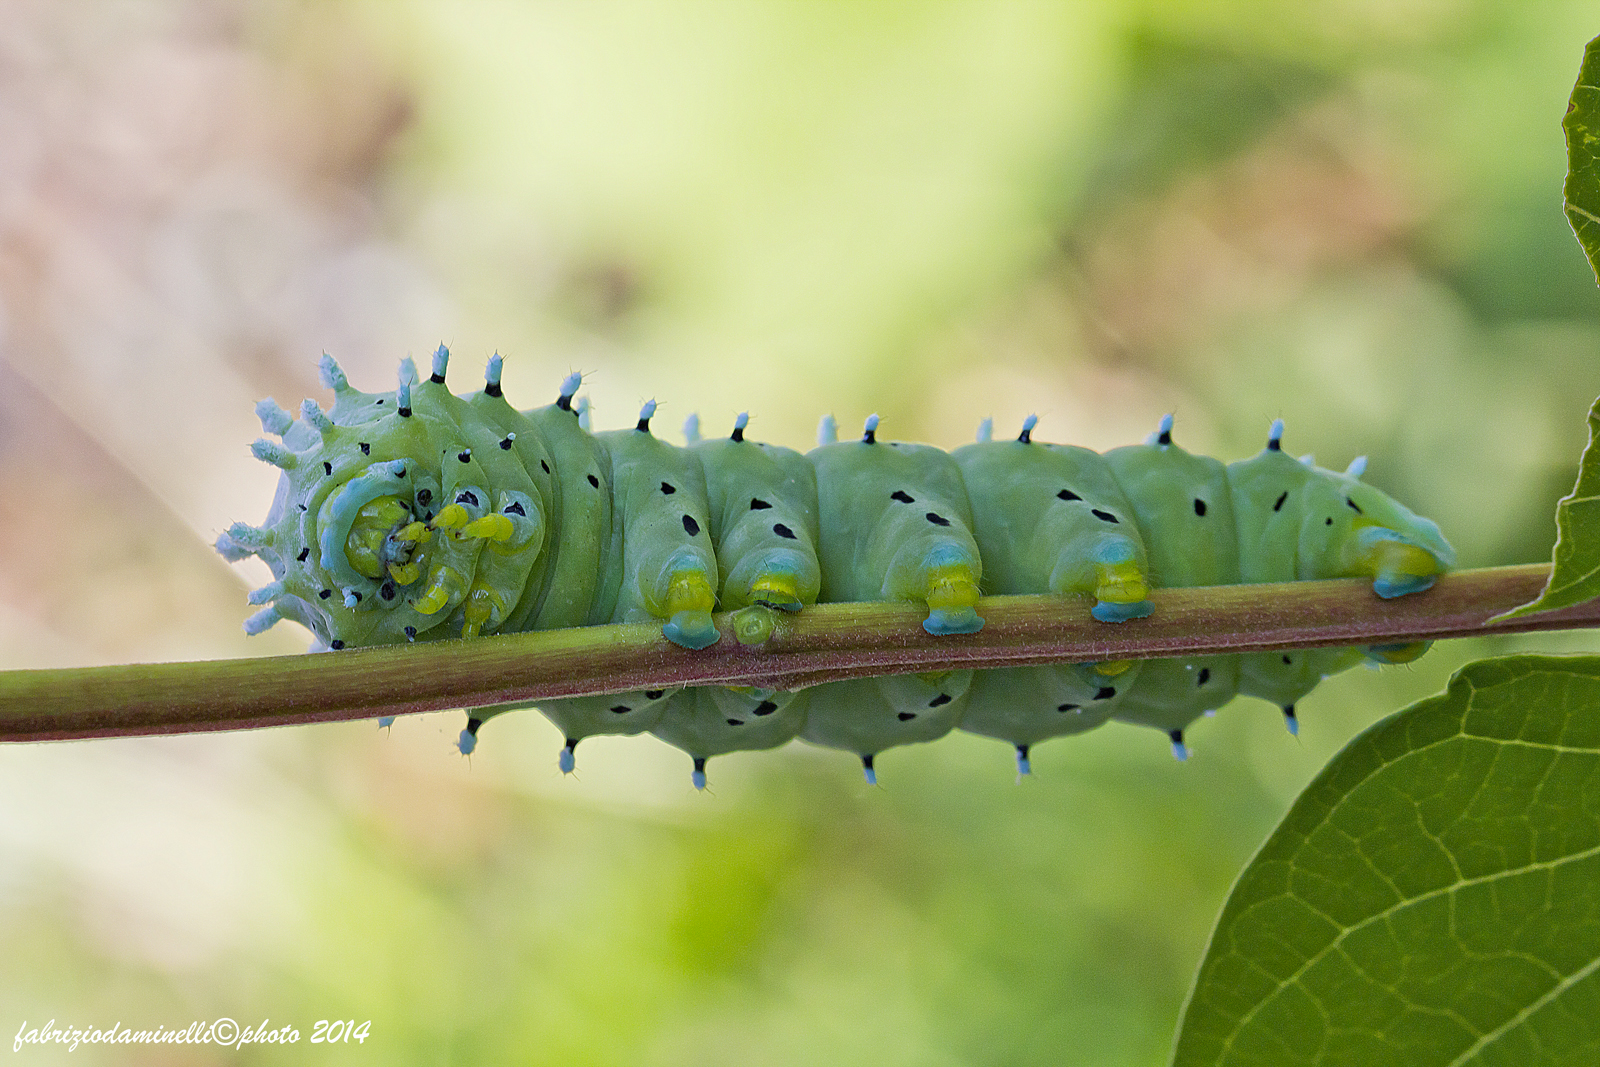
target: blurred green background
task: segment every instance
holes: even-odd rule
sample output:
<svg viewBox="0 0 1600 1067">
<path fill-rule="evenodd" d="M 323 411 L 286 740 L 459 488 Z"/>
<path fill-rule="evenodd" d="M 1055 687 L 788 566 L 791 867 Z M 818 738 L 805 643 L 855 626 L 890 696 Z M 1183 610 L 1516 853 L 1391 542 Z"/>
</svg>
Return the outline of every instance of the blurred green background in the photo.
<svg viewBox="0 0 1600 1067">
<path fill-rule="evenodd" d="M 1287 419 L 1287 447 L 1335 467 L 1368 453 L 1372 480 L 1442 524 L 1468 567 L 1548 558 L 1554 500 L 1572 484 L 1587 405 L 1600 391 L 1600 294 L 1561 213 L 1562 117 L 1585 42 L 1600 30 L 1592 3 L 1434 0 L 1010 3 L 166 2 L 9 0 L 0 32 L 0 668 L 298 652 L 307 638 L 288 625 L 245 643 L 243 593 L 265 573 L 224 565 L 207 546 L 230 521 L 264 515 L 275 475 L 249 458 L 255 399 L 319 396 L 313 361 L 326 348 L 368 389 L 390 381 L 397 358 L 449 342 L 462 391 L 494 349 L 507 355 L 507 392 L 525 406 L 546 402 L 567 370 L 585 370 L 600 427 L 625 424 L 653 396 L 668 427 L 695 410 L 713 429 L 747 408 L 761 437 L 803 448 L 824 411 L 848 426 L 877 410 L 890 436 L 956 446 L 989 414 L 1004 428 L 1038 411 L 1041 436 L 1103 448 L 1139 440 L 1167 410 L 1188 447 L 1232 459 L 1258 450 L 1271 418 Z M 470 761 L 453 751 L 460 715 L 210 736 L 6 747 L 0 751 L 0 1038 L 27 1024 L 175 1026 L 222 1016 L 301 1029 L 292 1050 L 23 1051 L 18 1063 L 305 1062 L 607 1064 L 1161 1064 L 1208 931 L 1234 876 L 1311 775 L 1356 732 L 1485 653 L 1596 648 L 1579 633 L 1439 645 L 1416 666 L 1338 676 L 1302 705 L 1298 742 L 1267 705 L 1244 699 L 1192 732 L 1193 759 L 1177 766 L 1158 733 L 1117 725 L 1037 749 L 1033 779 L 1016 783 L 1006 747 L 964 735 L 886 754 L 873 790 L 851 756 L 803 747 L 715 760 L 707 794 L 692 791 L 687 758 L 651 739 L 586 741 L 572 779 L 557 772 L 558 734 L 534 712 L 494 720 Z M 307 1044 L 315 1020 L 373 1020 L 367 1044 L 332 1053 Z"/>
</svg>

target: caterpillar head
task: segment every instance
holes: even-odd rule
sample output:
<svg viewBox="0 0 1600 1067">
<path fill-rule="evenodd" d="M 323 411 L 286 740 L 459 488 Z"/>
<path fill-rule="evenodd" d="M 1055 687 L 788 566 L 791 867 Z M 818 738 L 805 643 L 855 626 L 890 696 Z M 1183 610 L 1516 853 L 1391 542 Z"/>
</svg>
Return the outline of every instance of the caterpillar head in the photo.
<svg viewBox="0 0 1600 1067">
<path fill-rule="evenodd" d="M 256 441 L 254 454 L 282 471 L 274 503 L 263 526 L 235 525 L 217 541 L 217 549 L 230 560 L 256 554 L 270 566 L 275 580 L 250 594 L 251 603 L 267 606 L 245 625 L 256 633 L 285 617 L 304 624 L 328 648 L 492 632 L 520 598 L 547 541 L 547 497 L 509 441 L 442 384 L 448 352 L 442 347 L 435 357 L 432 377 L 419 385 L 412 361 L 404 360 L 394 392 L 368 395 L 352 388 L 332 357 L 323 356 L 322 377 L 337 397 L 330 412 L 308 399 L 296 419 L 268 400 L 257 407 L 264 428 L 282 441 Z"/>
</svg>

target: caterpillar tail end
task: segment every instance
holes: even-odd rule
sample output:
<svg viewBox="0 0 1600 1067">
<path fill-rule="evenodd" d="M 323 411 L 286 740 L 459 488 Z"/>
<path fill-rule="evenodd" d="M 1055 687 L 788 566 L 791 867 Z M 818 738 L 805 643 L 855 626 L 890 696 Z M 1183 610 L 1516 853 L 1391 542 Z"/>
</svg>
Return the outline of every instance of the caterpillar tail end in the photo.
<svg viewBox="0 0 1600 1067">
<path fill-rule="evenodd" d="M 711 612 L 715 605 L 715 598 L 708 577 L 700 571 L 676 571 L 669 580 L 666 602 L 666 613 L 670 619 L 662 627 L 663 635 L 675 644 L 693 650 L 703 649 L 716 643 L 721 635 L 713 623 Z"/>
<path fill-rule="evenodd" d="M 1132 547 L 1122 540 L 1103 545 L 1097 552 L 1094 565 L 1096 603 L 1090 613 L 1098 622 L 1117 623 L 1149 616 L 1153 611 L 1153 603 L 1148 599 L 1150 588 L 1135 559 Z"/>
<path fill-rule="evenodd" d="M 1374 592 L 1381 598 L 1392 599 L 1431 588 L 1442 569 L 1441 562 L 1434 554 L 1384 527 L 1366 527 L 1358 535 L 1360 573 L 1372 575 Z"/>
<path fill-rule="evenodd" d="M 934 566 L 929 570 L 927 603 L 930 612 L 922 624 L 925 631 L 936 636 L 977 633 L 984 627 L 984 620 L 974 611 L 980 594 L 973 568 L 963 560 Z"/>
</svg>

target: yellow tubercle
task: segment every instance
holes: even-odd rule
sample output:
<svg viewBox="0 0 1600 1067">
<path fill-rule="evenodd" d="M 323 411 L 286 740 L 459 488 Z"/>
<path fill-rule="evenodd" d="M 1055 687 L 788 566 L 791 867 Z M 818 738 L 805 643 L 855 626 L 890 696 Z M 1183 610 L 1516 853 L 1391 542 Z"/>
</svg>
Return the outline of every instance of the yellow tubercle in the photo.
<svg viewBox="0 0 1600 1067">
<path fill-rule="evenodd" d="M 461 533 L 467 537 L 480 538 L 497 543 L 508 541 L 515 533 L 514 525 L 506 515 L 498 513 L 490 513 L 470 522 L 462 528 Z M 458 509 L 460 505 L 450 505 Z"/>
<path fill-rule="evenodd" d="M 1098 601 L 1110 603 L 1125 604 L 1142 602 L 1149 598 L 1150 586 L 1134 561 L 1129 560 L 1115 563 L 1098 562 L 1094 564 L 1096 583 L 1094 595 Z"/>
<path fill-rule="evenodd" d="M 428 585 L 424 592 L 414 603 L 415 608 L 420 614 L 430 615 L 436 613 L 454 600 L 461 598 L 467 591 L 466 580 L 458 571 L 448 566 L 440 566 L 430 572 Z"/>
<path fill-rule="evenodd" d="M 1100 676 L 1108 678 L 1116 677 L 1128 671 L 1134 664 L 1135 660 L 1115 660 L 1097 663 L 1092 665 L 1092 669 Z"/>
<path fill-rule="evenodd" d="M 456 530 L 463 528 L 472 521 L 470 513 L 461 504 L 453 503 L 444 508 L 436 514 L 430 525 L 433 529 Z"/>
</svg>

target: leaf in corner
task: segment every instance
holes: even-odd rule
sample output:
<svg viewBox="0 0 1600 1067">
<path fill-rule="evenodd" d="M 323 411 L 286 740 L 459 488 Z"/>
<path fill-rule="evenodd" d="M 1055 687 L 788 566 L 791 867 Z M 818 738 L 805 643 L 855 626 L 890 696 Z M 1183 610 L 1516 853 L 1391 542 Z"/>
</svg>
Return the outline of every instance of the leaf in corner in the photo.
<svg viewBox="0 0 1600 1067">
<path fill-rule="evenodd" d="M 1557 539 L 1553 552 L 1553 569 L 1545 588 L 1537 599 L 1494 618 L 1491 622 L 1574 605 L 1600 596 L 1600 399 L 1597 399 L 1588 416 L 1589 440 L 1581 459 L 1578 476 L 1573 491 L 1558 502 L 1556 515 Z"/>
<path fill-rule="evenodd" d="M 1588 44 L 1563 124 L 1567 139 L 1569 163 L 1564 190 L 1564 206 L 1569 221 L 1596 275 L 1600 279 L 1600 37 Z"/>
<path fill-rule="evenodd" d="M 1446 692 L 1400 711 L 1357 737 L 1310 785 L 1241 876 L 1221 914 L 1187 1006 L 1174 1053 L 1174 1067 L 1290 1067 L 1301 1064 L 1421 1067 L 1497 1064 L 1589 1067 L 1600 1062 L 1600 657 L 1517 656 L 1471 663 L 1453 677 Z"/>
</svg>

